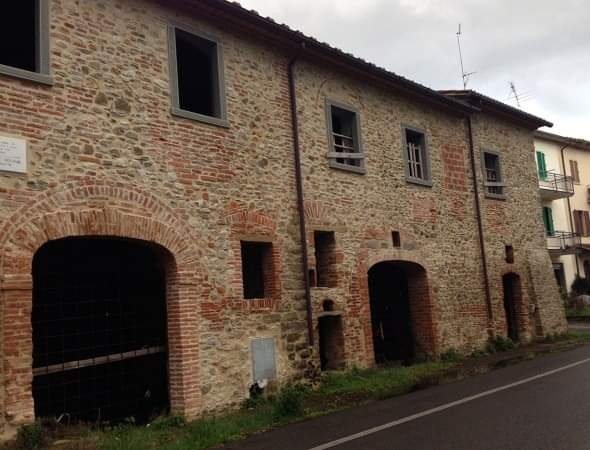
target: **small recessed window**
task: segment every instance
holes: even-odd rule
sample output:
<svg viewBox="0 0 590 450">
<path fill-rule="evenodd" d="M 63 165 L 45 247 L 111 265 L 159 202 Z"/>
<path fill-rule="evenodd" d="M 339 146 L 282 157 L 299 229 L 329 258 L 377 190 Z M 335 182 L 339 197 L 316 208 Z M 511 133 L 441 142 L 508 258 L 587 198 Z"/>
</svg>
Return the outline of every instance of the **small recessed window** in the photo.
<svg viewBox="0 0 590 450">
<path fill-rule="evenodd" d="M 358 113 L 353 110 L 346 107 L 327 102 L 330 149 L 328 153 L 329 162 L 331 167 L 353 171 L 359 173 L 364 173 L 364 157 L 361 146 L 360 139 L 360 131 Z"/>
<path fill-rule="evenodd" d="M 504 187 L 505 185 L 502 178 L 500 163 L 500 158 L 497 153 L 487 152 L 483 152 L 483 160 L 485 175 L 484 173 L 485 179 L 484 183 L 487 196 L 502 198 L 504 197 Z"/>
<path fill-rule="evenodd" d="M 334 232 L 316 231 L 314 233 L 314 241 L 316 265 L 316 287 L 337 287 L 337 282 L 336 259 L 335 250 L 336 249 Z"/>
<path fill-rule="evenodd" d="M 192 33 L 175 27 L 171 27 L 169 36 L 170 44 L 170 58 L 173 107 L 173 114 L 220 125 L 226 125 L 224 92 L 222 72 L 222 61 L 220 45 L 216 40 Z"/>
<path fill-rule="evenodd" d="M 398 248 L 402 247 L 401 246 L 401 237 L 399 231 L 393 231 L 392 234 L 392 239 L 393 247 Z"/>
<path fill-rule="evenodd" d="M 247 242 L 241 241 L 241 248 L 243 288 L 244 299 L 254 299 L 271 298 L 273 295 L 274 276 L 272 252 L 272 244 L 263 242 Z"/>
<path fill-rule="evenodd" d="M 47 0 L 19 0 L 10 2 L 10 7 L 6 6 L 3 11 L 3 20 L 0 29 L 0 73 L 46 83 L 51 83 L 49 76 L 48 17 L 48 9 Z"/>
<path fill-rule="evenodd" d="M 506 262 L 511 264 L 514 263 L 514 249 L 512 245 L 506 245 L 505 248 L 505 260 Z"/>
<path fill-rule="evenodd" d="M 425 134 L 419 130 L 411 128 L 403 128 L 404 159 L 406 163 L 406 175 L 408 181 L 420 184 L 431 185 L 431 180 L 429 163 L 427 151 Z"/>
</svg>

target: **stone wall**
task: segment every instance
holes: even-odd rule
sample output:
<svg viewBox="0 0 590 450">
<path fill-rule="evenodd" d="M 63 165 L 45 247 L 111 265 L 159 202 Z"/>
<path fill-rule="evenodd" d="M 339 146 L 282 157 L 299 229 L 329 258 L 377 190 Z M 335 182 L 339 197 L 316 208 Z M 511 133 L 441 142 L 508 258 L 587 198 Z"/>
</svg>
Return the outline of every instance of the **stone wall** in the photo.
<svg viewBox="0 0 590 450">
<path fill-rule="evenodd" d="M 520 276 L 522 285 L 522 303 L 519 308 L 520 331 L 525 341 L 538 335 L 566 331 L 565 317 L 546 244 L 542 218 L 539 212 L 541 203 L 534 154 L 534 143 L 530 131 L 486 115 L 478 115 L 473 118 L 476 153 L 480 155 L 485 150 L 500 152 L 502 174 L 505 187 L 506 198 L 502 200 L 486 197 L 484 188 L 480 194 L 484 221 L 486 250 L 489 269 L 495 330 L 499 334 L 506 334 L 506 324 L 503 303 L 502 277 L 509 272 Z M 514 246 L 514 263 L 506 263 L 506 245 Z M 479 161 L 478 168 L 483 167 Z"/>
<path fill-rule="evenodd" d="M 177 266 L 168 286 L 175 291 L 168 298 L 172 409 L 189 417 L 240 402 L 247 397 L 252 378 L 250 339 L 257 337 L 275 337 L 279 380 L 285 381 L 302 376 L 307 368 L 308 351 L 297 219 L 287 78 L 287 58 L 271 49 L 227 32 L 223 28 L 144 1 L 103 0 L 99 1 L 51 0 L 51 64 L 54 83 L 52 87 L 0 76 L 0 134 L 26 138 L 29 146 L 29 172 L 23 176 L 0 172 L 0 278 L 1 282 L 3 378 L 0 409 L 6 422 L 17 424 L 32 420 L 31 264 L 34 253 L 45 241 L 69 236 L 94 235 L 129 237 L 156 242 L 169 251 Z M 168 71 L 167 24 L 173 20 L 218 37 L 223 45 L 229 128 L 224 128 L 171 116 Z M 240 239 L 272 241 L 276 283 L 269 299 L 243 300 Z"/>
<path fill-rule="evenodd" d="M 250 341 L 258 336 L 275 338 L 279 383 L 312 375 L 319 364 L 318 348 L 309 349 L 297 215 L 287 75 L 288 55 L 219 25 L 146 0 L 51 1 L 51 64 L 54 86 L 45 86 L 0 75 L 0 134 L 25 138 L 29 146 L 29 169 L 26 175 L 0 173 L 0 273 L 2 384 L 0 403 L 3 424 L 16 425 L 33 420 L 31 311 L 33 281 L 30 270 L 35 252 L 47 241 L 73 236 L 123 237 L 155 242 L 167 251 L 171 410 L 189 417 L 237 404 L 247 397 L 252 380 Z M 329 287 L 312 288 L 314 315 L 322 314 L 324 300 L 331 299 L 342 320 L 344 364 L 368 366 L 374 363 L 367 274 L 372 265 L 386 261 L 403 261 L 422 267 L 413 295 L 424 298 L 416 324 L 427 354 L 436 354 L 452 347 L 468 351 L 486 344 L 488 326 L 465 119 L 303 60 L 296 65 L 296 76 L 309 252 L 313 260 L 314 230 L 335 232 Z M 476 144 L 501 150 L 509 188 L 506 202 L 482 198 L 492 283 L 496 332 L 505 333 L 498 283 L 505 272 L 518 272 L 523 283 L 522 331 L 528 335 L 563 330 L 563 315 L 542 237 L 530 132 L 485 117 L 477 119 Z M 229 128 L 171 116 L 167 24 L 173 21 L 217 37 L 222 44 Z M 358 109 L 367 170 L 365 176 L 329 168 L 327 159 L 326 98 Z M 274 281 L 267 299 L 243 299 L 240 240 L 271 242 Z M 432 188 L 406 182 L 402 154 L 402 124 L 425 129 L 432 170 Z M 502 262 L 504 244 L 514 245 L 517 261 L 509 266 Z M 400 232 L 400 247 L 393 247 L 392 231 Z M 538 309 L 529 315 L 531 301 Z"/>
</svg>

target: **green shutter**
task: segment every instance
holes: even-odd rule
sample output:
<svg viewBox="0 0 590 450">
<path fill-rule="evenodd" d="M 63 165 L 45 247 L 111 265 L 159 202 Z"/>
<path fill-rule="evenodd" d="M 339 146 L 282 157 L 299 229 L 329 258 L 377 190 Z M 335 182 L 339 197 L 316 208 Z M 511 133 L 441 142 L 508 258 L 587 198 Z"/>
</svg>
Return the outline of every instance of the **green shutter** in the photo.
<svg viewBox="0 0 590 450">
<path fill-rule="evenodd" d="M 546 234 L 550 236 L 554 234 L 554 227 L 552 213 L 552 209 L 549 207 L 543 207 L 543 220 L 545 228 Z"/>
<path fill-rule="evenodd" d="M 537 151 L 536 153 L 539 177 L 541 180 L 546 180 L 547 176 L 546 162 L 544 153 L 542 152 Z"/>
</svg>

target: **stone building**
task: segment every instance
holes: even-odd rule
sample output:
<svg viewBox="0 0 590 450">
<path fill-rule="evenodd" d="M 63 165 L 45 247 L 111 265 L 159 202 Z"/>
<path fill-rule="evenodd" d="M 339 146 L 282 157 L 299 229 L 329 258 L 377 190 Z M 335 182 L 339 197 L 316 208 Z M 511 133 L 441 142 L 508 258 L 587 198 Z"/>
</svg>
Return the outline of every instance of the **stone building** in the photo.
<svg viewBox="0 0 590 450">
<path fill-rule="evenodd" d="M 189 418 L 242 402 L 255 380 L 269 379 L 281 384 L 339 367 L 368 366 L 387 360 L 411 361 L 453 348 L 468 352 L 500 334 L 523 340 L 565 330 L 564 316 L 545 245 L 533 155 L 533 130 L 547 122 L 470 91 L 435 92 L 222 0 L 96 0 L 32 0 L 11 5 L 0 58 L 0 341 L 2 363 L 0 399 L 1 422 L 6 432 L 39 416 L 67 414 L 89 420 L 147 416 L 168 409 Z"/>
</svg>

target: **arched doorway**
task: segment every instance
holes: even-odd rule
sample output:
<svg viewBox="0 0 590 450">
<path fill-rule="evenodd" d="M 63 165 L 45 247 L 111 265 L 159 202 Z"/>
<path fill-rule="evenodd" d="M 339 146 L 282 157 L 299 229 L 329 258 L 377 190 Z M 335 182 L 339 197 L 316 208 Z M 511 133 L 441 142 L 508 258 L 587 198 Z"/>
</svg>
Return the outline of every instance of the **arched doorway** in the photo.
<svg viewBox="0 0 590 450">
<path fill-rule="evenodd" d="M 514 273 L 510 273 L 503 276 L 503 303 L 506 321 L 508 337 L 514 341 L 519 341 L 519 329 L 518 314 L 521 301 L 521 284 L 519 275 Z"/>
<path fill-rule="evenodd" d="M 429 293 L 426 272 L 422 266 L 414 263 L 399 261 L 389 261 L 377 264 L 370 269 L 368 275 L 374 353 L 376 363 L 384 363 L 394 361 L 411 362 L 418 351 L 429 353 L 433 350 L 433 337 Z"/>
<path fill-rule="evenodd" d="M 112 238 L 76 237 L 48 242 L 36 252 L 33 262 L 33 394 L 36 417 L 58 417 L 63 415 L 70 419 L 115 421 L 131 417 L 140 422 L 168 409 L 167 326 L 166 301 L 166 251 L 158 246 L 137 240 Z"/>
</svg>

